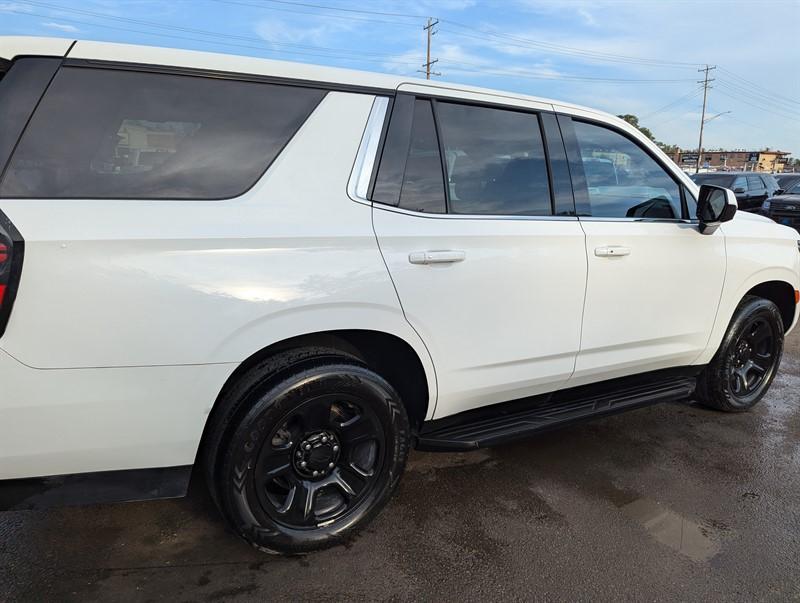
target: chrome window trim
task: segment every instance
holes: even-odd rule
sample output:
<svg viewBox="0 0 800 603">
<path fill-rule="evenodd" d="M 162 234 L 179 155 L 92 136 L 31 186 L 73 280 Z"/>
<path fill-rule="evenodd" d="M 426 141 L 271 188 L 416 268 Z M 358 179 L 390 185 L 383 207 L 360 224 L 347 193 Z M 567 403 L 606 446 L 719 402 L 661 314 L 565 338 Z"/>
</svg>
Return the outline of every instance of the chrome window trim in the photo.
<svg viewBox="0 0 800 603">
<path fill-rule="evenodd" d="M 378 147 L 389 103 L 389 98 L 384 96 L 376 96 L 373 102 L 371 110 L 367 121 L 348 184 L 347 192 L 349 197 L 357 201 L 371 203 L 368 198 L 370 181 L 377 157 Z"/>
<path fill-rule="evenodd" d="M 650 218 L 634 217 L 611 217 L 589 216 L 580 216 L 578 220 L 588 222 L 635 222 L 658 223 L 692 224 L 697 224 L 698 220 L 684 219 Z"/>
<path fill-rule="evenodd" d="M 551 216 L 506 215 L 486 214 L 460 214 L 430 213 L 418 212 L 390 205 L 374 202 L 373 208 L 407 215 L 420 218 L 452 220 L 501 220 L 524 221 L 576 221 L 579 219 L 575 216 Z"/>
</svg>

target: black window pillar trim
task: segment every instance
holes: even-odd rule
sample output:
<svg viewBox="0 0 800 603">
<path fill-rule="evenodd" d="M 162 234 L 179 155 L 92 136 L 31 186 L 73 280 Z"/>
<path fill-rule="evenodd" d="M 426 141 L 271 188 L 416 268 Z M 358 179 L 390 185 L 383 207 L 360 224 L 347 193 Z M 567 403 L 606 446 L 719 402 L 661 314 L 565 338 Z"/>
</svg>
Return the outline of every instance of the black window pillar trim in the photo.
<svg viewBox="0 0 800 603">
<path fill-rule="evenodd" d="M 579 146 L 571 116 L 560 113 L 556 113 L 557 122 L 560 130 L 567 158 L 567 163 L 571 180 L 576 214 L 579 217 L 591 217 L 592 213 L 588 193 L 588 187 Z"/>
<path fill-rule="evenodd" d="M 543 139 L 546 163 L 550 180 L 550 187 L 552 206 L 552 216 L 576 216 L 575 198 L 569 172 L 568 160 L 562 134 L 559 127 L 556 113 L 544 111 L 539 113 L 540 128 Z M 556 177 L 555 161 L 563 161 L 566 172 L 566 180 L 563 176 L 563 172 L 559 169 L 558 177 Z"/>
<path fill-rule="evenodd" d="M 432 109 L 434 124 L 434 129 L 437 140 L 439 151 L 442 173 L 442 177 L 444 189 L 445 207 L 445 214 L 451 214 L 451 208 L 449 178 L 448 170 L 443 138 L 441 134 L 440 120 L 439 120 L 437 100 L 434 98 L 430 100 Z"/>
</svg>

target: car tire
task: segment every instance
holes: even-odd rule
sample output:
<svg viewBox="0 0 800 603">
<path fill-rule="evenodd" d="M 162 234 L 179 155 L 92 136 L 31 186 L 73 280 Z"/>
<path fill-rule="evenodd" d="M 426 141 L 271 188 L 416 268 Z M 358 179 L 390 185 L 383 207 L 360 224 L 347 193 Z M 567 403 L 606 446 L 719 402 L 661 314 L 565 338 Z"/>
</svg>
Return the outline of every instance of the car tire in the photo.
<svg viewBox="0 0 800 603">
<path fill-rule="evenodd" d="M 746 296 L 737 308 L 719 350 L 698 378 L 697 397 L 700 402 L 709 407 L 728 412 L 740 412 L 747 411 L 760 401 L 768 390 L 777 372 L 782 355 L 784 338 L 784 326 L 779 309 L 772 301 L 758 297 Z"/>
<path fill-rule="evenodd" d="M 213 459 L 208 475 L 213 495 L 228 525 L 240 536 L 260 550 L 273 553 L 300 554 L 342 543 L 364 527 L 389 500 L 403 471 L 410 446 L 410 429 L 407 413 L 394 387 L 354 356 L 320 348 L 285 353 L 256 370 L 252 370 L 226 395 L 226 419 L 219 421 L 220 431 L 209 454 Z"/>
</svg>

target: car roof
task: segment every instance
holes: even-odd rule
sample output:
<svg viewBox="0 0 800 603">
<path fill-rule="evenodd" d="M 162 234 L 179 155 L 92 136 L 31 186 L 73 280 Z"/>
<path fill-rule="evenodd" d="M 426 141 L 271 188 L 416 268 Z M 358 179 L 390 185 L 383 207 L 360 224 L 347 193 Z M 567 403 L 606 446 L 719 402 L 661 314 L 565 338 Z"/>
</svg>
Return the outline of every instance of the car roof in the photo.
<svg viewBox="0 0 800 603">
<path fill-rule="evenodd" d="M 306 63 L 259 58 L 248 56 L 151 46 L 46 37 L 14 36 L 0 36 L 0 59 L 8 59 L 24 55 L 45 55 L 66 56 L 71 59 L 104 60 L 256 75 L 261 75 L 306 81 L 395 90 L 404 85 L 422 85 L 439 89 L 491 95 L 558 106 L 563 108 L 594 113 L 615 121 L 627 123 L 615 116 L 598 110 L 566 102 L 512 92 L 438 81 L 434 82 L 413 77 L 317 65 Z"/>
<path fill-rule="evenodd" d="M 63 56 L 73 60 L 104 61 L 206 71 L 210 74 L 221 73 L 263 76 L 275 79 L 340 86 L 345 90 L 351 87 L 393 92 L 398 91 L 467 100 L 475 100 L 548 111 L 554 111 L 610 124 L 646 144 L 667 163 L 672 160 L 640 131 L 623 119 L 606 112 L 572 103 L 523 94 L 441 81 L 433 81 L 401 75 L 396 75 L 245 56 L 150 46 L 113 43 L 52 37 L 0 36 L 0 59 L 11 59 L 21 56 Z M 695 186 L 691 179 L 681 173 L 685 184 Z"/>
<path fill-rule="evenodd" d="M 749 175 L 768 176 L 772 176 L 772 174 L 761 172 L 747 171 L 749 172 L 741 171 L 719 171 L 717 172 L 706 172 L 692 175 L 695 176 L 732 176 Z"/>
</svg>

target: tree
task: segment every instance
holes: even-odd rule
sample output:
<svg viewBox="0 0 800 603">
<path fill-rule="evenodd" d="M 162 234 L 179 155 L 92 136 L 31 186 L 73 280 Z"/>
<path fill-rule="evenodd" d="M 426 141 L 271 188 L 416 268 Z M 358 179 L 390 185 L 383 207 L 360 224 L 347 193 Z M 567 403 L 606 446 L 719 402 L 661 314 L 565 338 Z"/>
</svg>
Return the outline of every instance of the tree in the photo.
<svg viewBox="0 0 800 603">
<path fill-rule="evenodd" d="M 626 114 L 624 115 L 618 115 L 618 117 L 624 120 L 641 131 L 645 136 L 647 136 L 650 140 L 655 141 L 655 138 L 650 129 L 639 124 L 639 121 L 637 116 L 630 114 Z"/>
</svg>

